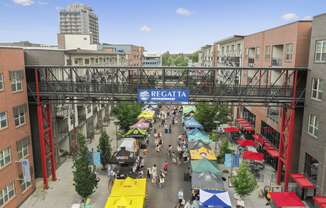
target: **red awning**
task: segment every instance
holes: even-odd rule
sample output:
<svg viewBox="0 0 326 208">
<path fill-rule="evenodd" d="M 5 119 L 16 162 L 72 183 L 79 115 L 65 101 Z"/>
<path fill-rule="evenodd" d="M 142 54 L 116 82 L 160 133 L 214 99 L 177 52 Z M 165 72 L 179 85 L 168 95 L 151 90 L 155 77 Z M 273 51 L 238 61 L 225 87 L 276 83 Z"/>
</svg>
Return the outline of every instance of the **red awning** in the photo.
<svg viewBox="0 0 326 208">
<path fill-rule="evenodd" d="M 246 120 L 242 118 L 237 118 L 236 120 L 237 122 L 244 121 Z"/>
<path fill-rule="evenodd" d="M 296 194 L 295 192 L 270 192 L 271 200 L 275 206 L 279 208 L 286 207 L 305 207 L 305 205 L 304 204 Z"/>
<path fill-rule="evenodd" d="M 231 126 L 229 127 L 224 128 L 224 132 L 232 133 L 235 132 L 239 132 L 240 130 L 240 129 L 236 127 Z"/>
<path fill-rule="evenodd" d="M 248 146 L 256 146 L 255 142 L 253 140 L 239 139 L 241 140 L 237 140 L 237 143 L 241 146 L 243 147 Z"/>
<path fill-rule="evenodd" d="M 315 205 L 317 205 L 322 208 L 322 207 L 326 207 L 326 196 L 317 196 L 313 197 L 313 198 Z"/>
<path fill-rule="evenodd" d="M 242 155 L 242 158 L 247 160 L 251 160 L 262 161 L 264 160 L 264 155 L 261 153 L 249 151 L 244 151 Z"/>
<path fill-rule="evenodd" d="M 296 174 L 290 174 L 290 175 L 295 182 L 302 188 L 310 189 L 314 189 L 315 187 L 315 185 L 310 182 L 303 174 L 299 173 L 294 173 Z"/>
<path fill-rule="evenodd" d="M 275 157 L 279 157 L 279 152 L 273 148 L 265 148 L 266 152 L 272 157 L 277 158 Z"/>
<path fill-rule="evenodd" d="M 253 137 L 256 142 L 262 144 L 260 145 L 264 145 L 264 139 L 261 135 L 257 134 L 254 134 Z"/>
</svg>

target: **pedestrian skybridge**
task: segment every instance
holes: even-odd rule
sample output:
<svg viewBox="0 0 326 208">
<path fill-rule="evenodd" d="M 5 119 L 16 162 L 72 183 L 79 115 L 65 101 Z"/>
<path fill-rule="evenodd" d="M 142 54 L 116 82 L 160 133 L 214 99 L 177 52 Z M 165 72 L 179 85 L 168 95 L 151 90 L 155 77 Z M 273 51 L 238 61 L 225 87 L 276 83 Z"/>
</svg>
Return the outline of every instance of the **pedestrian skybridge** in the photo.
<svg viewBox="0 0 326 208">
<path fill-rule="evenodd" d="M 184 88 L 189 90 L 190 96 L 190 102 L 221 102 L 238 104 L 239 103 L 246 103 L 246 105 L 273 105 L 288 104 L 295 102 L 298 106 L 303 105 L 304 99 L 306 73 L 307 69 L 303 68 L 248 68 L 214 67 L 116 67 L 94 66 L 26 66 L 26 71 L 28 82 L 28 94 L 31 102 L 36 101 L 37 95 L 42 100 L 61 103 L 77 102 L 116 101 L 135 101 L 137 96 L 137 89 L 152 88 Z"/>
</svg>

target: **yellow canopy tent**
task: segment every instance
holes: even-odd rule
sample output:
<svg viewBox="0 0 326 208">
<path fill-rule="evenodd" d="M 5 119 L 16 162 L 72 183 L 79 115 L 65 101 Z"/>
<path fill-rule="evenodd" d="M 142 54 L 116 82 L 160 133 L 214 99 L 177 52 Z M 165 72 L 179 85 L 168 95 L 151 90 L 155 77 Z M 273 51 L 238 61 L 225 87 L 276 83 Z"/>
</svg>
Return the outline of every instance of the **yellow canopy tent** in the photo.
<svg viewBox="0 0 326 208">
<path fill-rule="evenodd" d="M 105 208 L 143 208 L 144 206 L 144 198 L 143 196 L 127 197 L 121 196 L 123 197 L 109 197 L 106 203 Z"/>
<path fill-rule="evenodd" d="M 193 150 L 190 150 L 190 155 L 192 160 L 198 160 L 206 158 L 206 159 L 211 160 L 217 160 L 215 153 L 211 150 L 204 147 L 201 147 L 201 148 Z"/>
<path fill-rule="evenodd" d="M 144 111 L 142 112 L 141 112 L 137 118 L 139 119 L 152 120 L 154 119 L 155 113 L 156 112 L 150 111 Z"/>
</svg>

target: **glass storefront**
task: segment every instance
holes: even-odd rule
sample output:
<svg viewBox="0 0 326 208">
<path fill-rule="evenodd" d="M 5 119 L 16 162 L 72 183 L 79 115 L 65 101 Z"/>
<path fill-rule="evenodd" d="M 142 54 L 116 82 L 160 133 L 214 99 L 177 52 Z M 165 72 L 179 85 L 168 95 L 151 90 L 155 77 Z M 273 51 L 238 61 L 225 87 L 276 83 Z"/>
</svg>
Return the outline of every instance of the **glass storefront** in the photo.
<svg viewBox="0 0 326 208">
<path fill-rule="evenodd" d="M 274 129 L 263 121 L 261 123 L 261 135 L 267 139 L 274 147 L 277 151 L 278 150 L 280 139 L 280 134 Z M 274 157 L 272 157 L 265 151 L 263 151 L 265 155 L 265 162 L 270 165 L 276 170 L 277 169 L 278 159 Z"/>
</svg>

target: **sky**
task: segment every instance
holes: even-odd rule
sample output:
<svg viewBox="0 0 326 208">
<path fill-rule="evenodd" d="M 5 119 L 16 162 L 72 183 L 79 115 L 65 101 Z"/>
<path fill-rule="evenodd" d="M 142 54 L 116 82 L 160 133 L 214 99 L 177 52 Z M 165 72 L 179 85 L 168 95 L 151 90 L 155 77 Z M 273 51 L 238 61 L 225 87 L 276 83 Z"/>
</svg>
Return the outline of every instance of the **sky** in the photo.
<svg viewBox="0 0 326 208">
<path fill-rule="evenodd" d="M 188 53 L 197 50 L 202 46 L 233 35 L 246 35 L 291 22 L 302 19 L 310 19 L 314 16 L 326 12 L 326 0 L 72 0 L 0 0 L 0 42 L 7 42 L 27 40 L 35 43 L 56 44 L 57 36 L 59 29 L 59 10 L 71 3 L 83 3 L 92 7 L 99 18 L 99 24 L 100 42 L 143 45 L 148 52 L 162 52 L 169 51 L 173 53 L 183 52 Z"/>
</svg>

